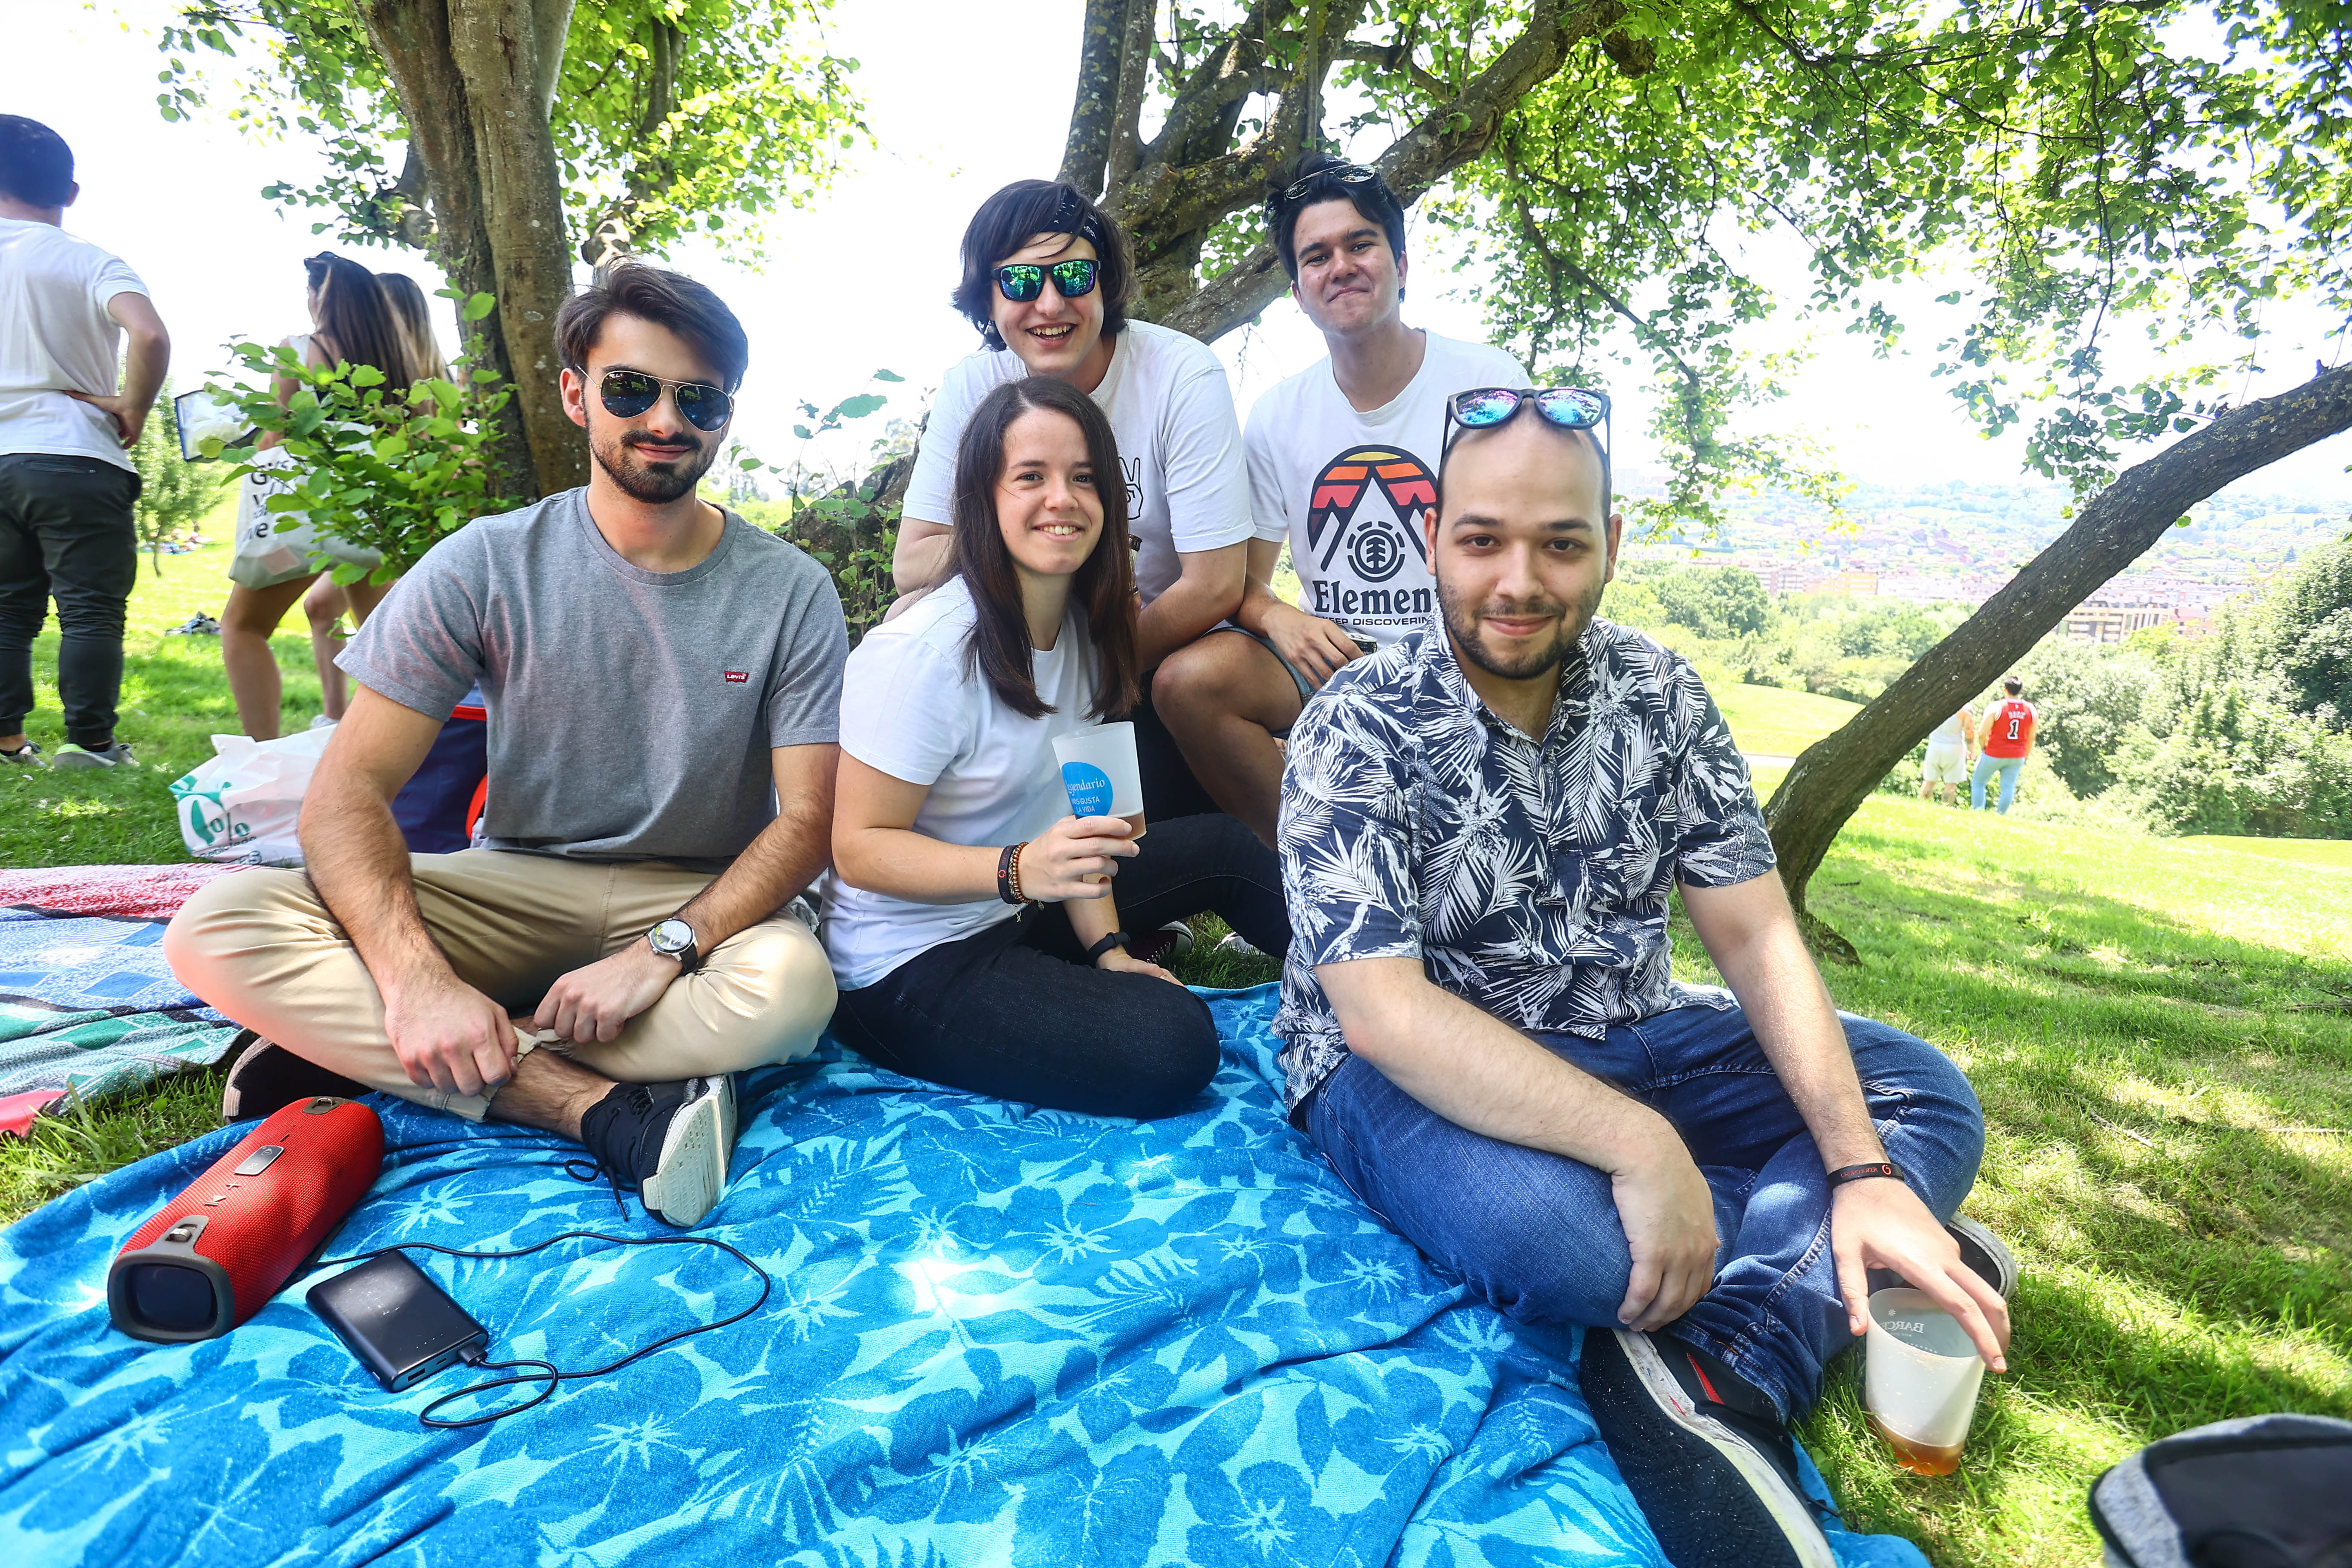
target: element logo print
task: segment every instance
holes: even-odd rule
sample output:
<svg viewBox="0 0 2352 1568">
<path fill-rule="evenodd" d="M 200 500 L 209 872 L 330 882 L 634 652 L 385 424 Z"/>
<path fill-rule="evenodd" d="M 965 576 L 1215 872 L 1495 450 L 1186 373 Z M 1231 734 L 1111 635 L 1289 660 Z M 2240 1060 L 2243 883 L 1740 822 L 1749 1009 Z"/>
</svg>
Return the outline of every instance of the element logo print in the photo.
<svg viewBox="0 0 2352 1568">
<path fill-rule="evenodd" d="M 1412 563 L 1425 579 L 1424 512 L 1436 504 L 1435 481 L 1428 467 L 1411 453 L 1381 446 L 1360 446 L 1347 450 L 1326 465 L 1312 483 L 1307 525 L 1312 563 L 1314 613 L 1368 623 L 1376 616 L 1391 626 L 1416 624 L 1431 611 L 1431 595 L 1426 587 L 1383 588 Z"/>
</svg>

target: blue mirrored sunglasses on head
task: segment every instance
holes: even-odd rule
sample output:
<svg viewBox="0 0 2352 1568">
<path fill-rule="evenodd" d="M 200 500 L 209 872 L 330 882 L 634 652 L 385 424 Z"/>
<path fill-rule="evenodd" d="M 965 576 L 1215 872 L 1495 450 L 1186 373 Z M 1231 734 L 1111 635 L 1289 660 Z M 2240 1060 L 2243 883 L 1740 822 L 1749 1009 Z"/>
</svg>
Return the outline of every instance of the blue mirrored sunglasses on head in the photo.
<svg viewBox="0 0 2352 1568">
<path fill-rule="evenodd" d="M 997 288 L 1009 302 L 1028 302 L 1040 297 L 1046 278 L 1050 276 L 1057 291 L 1064 299 L 1076 299 L 1091 292 L 1096 286 L 1098 263 L 1095 258 L 1076 258 L 1048 265 L 1016 263 L 1004 265 L 996 269 Z"/>
<path fill-rule="evenodd" d="M 1454 425 L 1468 429 L 1488 428 L 1507 423 L 1525 405 L 1532 405 L 1541 418 L 1557 426 L 1568 429 L 1587 429 L 1607 425 L 1611 405 L 1607 394 L 1582 388 L 1550 389 L 1491 387 L 1456 393 L 1448 402 L 1446 438 L 1450 441 Z"/>
</svg>

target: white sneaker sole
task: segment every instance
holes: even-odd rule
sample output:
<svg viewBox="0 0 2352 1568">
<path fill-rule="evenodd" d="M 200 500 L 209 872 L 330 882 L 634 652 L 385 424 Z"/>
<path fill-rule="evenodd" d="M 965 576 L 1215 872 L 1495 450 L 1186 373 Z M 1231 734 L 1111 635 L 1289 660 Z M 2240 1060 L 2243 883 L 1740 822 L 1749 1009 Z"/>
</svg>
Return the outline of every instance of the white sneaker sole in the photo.
<svg viewBox="0 0 2352 1568">
<path fill-rule="evenodd" d="M 697 1225 L 715 1207 L 725 1188 L 729 1163 L 737 1130 L 735 1100 L 731 1076 L 697 1080 L 705 1087 L 681 1108 L 667 1128 L 656 1173 L 642 1183 L 642 1197 L 646 1207 L 673 1226 L 688 1227 Z"/>
<path fill-rule="evenodd" d="M 1612 1330 L 1645 1392 L 1685 1432 L 1712 1447 L 1738 1471 L 1782 1532 L 1803 1568 L 1837 1568 L 1836 1562 L 1809 1500 L 1790 1487 L 1778 1468 L 1731 1429 L 1700 1412 L 1668 1369 L 1647 1334 Z"/>
</svg>

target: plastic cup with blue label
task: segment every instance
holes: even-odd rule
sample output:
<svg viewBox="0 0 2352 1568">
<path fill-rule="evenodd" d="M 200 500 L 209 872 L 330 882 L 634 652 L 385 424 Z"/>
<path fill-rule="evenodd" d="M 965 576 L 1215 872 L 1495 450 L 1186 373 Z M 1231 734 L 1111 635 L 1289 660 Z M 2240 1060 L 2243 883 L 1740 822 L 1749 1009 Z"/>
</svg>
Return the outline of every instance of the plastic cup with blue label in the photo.
<svg viewBox="0 0 2352 1568">
<path fill-rule="evenodd" d="M 1144 835 L 1145 822 L 1139 772 L 1132 722 L 1119 722 L 1097 726 L 1055 738 L 1054 745 L 1061 776 L 1073 814 L 1081 818 L 1110 816 L 1126 818 L 1138 839 Z"/>
</svg>

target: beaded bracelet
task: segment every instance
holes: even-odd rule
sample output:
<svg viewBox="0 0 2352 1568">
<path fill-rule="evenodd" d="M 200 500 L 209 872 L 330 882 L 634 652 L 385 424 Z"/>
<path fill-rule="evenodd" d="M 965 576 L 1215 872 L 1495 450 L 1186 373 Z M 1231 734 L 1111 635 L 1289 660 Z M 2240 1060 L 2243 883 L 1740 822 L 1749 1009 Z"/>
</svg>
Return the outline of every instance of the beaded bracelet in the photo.
<svg viewBox="0 0 2352 1568">
<path fill-rule="evenodd" d="M 996 884 L 998 895 L 1001 900 L 1009 904 L 1016 904 L 1024 901 L 1019 895 L 1015 879 L 1018 854 L 1022 845 L 1007 845 L 1001 852 L 996 872 Z"/>
</svg>

